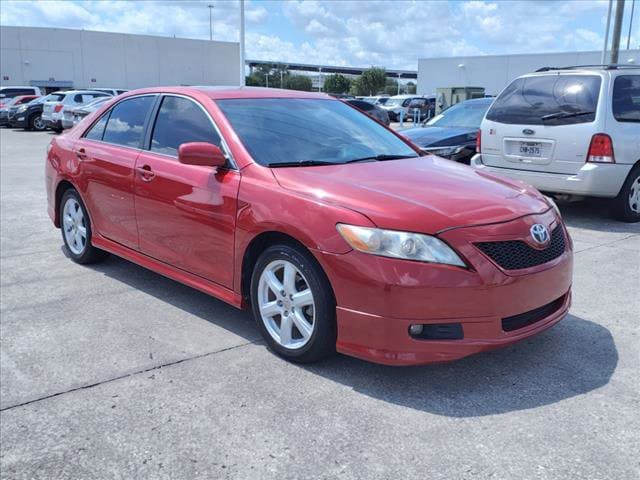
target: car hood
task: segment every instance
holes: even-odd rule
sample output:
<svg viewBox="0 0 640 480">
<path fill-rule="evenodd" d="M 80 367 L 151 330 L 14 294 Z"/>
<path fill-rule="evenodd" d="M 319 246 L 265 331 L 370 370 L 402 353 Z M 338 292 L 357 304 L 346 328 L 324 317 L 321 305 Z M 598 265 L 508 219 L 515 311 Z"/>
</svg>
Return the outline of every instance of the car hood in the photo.
<svg viewBox="0 0 640 480">
<path fill-rule="evenodd" d="M 540 193 L 523 183 L 485 173 L 460 164 L 431 155 L 413 159 L 324 166 L 273 168 L 272 172 L 283 188 L 316 198 L 320 201 L 339 205 L 364 214 L 378 227 L 426 233 L 434 233 L 451 228 L 508 221 L 528 214 L 544 212 L 550 208 Z"/>
<path fill-rule="evenodd" d="M 427 126 L 408 129 L 398 132 L 415 144 L 421 147 L 451 146 L 458 145 L 475 141 L 478 129 L 454 127 L 439 127 L 435 126 L 431 127 Z"/>
</svg>

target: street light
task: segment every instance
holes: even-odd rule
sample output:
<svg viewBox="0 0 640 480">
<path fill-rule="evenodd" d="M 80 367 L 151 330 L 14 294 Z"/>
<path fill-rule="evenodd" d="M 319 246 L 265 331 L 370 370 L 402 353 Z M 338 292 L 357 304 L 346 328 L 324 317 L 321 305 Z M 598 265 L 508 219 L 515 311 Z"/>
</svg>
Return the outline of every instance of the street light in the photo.
<svg viewBox="0 0 640 480">
<path fill-rule="evenodd" d="M 210 33 L 210 42 L 213 38 L 213 33 L 212 18 L 212 14 L 214 6 L 213 4 L 209 4 L 208 6 L 209 10 L 209 15 Z"/>
</svg>

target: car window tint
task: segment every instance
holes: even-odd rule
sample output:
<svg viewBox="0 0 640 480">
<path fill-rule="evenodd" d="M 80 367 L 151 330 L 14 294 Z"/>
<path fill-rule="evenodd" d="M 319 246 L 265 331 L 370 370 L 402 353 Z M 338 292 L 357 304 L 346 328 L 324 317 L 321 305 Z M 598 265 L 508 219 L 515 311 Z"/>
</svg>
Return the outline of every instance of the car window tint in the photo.
<svg viewBox="0 0 640 480">
<path fill-rule="evenodd" d="M 155 99 L 153 96 L 145 96 L 125 100 L 114 106 L 112 110 L 104 132 L 103 140 L 106 142 L 138 148 L 140 148 L 144 130 L 144 124 L 147 114 Z"/>
<path fill-rule="evenodd" d="M 366 101 L 361 101 L 357 100 L 355 101 L 351 101 L 347 102 L 350 103 L 356 107 L 364 111 L 370 111 L 374 109 L 374 106 Z"/>
<path fill-rule="evenodd" d="M 601 77 L 596 75 L 560 75 L 554 74 L 525 77 L 514 80 L 496 99 L 487 114 L 486 118 L 492 121 L 509 124 L 562 125 L 593 122 L 595 118 L 601 83 Z M 543 120 L 542 116 L 558 114 L 555 118 Z"/>
<path fill-rule="evenodd" d="M 614 118 L 621 122 L 640 122 L 640 75 L 623 75 L 616 78 L 614 82 L 612 105 L 612 110 Z"/>
<path fill-rule="evenodd" d="M 178 148 L 182 143 L 197 142 L 209 142 L 220 147 L 221 140 L 206 113 L 193 101 L 181 97 L 165 96 L 157 116 L 152 136 L 150 150 L 156 152 L 171 155 L 177 155 Z"/>
<path fill-rule="evenodd" d="M 90 130 L 85 133 L 85 138 L 93 140 L 102 140 L 105 128 L 109 116 L 108 113 L 100 118 L 91 128 Z"/>
</svg>

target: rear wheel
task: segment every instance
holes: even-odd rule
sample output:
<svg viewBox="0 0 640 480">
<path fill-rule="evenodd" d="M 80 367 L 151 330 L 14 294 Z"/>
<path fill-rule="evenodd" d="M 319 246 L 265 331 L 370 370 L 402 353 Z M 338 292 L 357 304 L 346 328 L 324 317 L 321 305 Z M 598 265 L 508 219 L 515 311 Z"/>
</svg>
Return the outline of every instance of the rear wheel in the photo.
<svg viewBox="0 0 640 480">
<path fill-rule="evenodd" d="M 251 282 L 251 300 L 254 317 L 264 338 L 272 350 L 288 360 L 305 363 L 321 360 L 335 352 L 336 333 L 335 322 L 335 302 L 330 285 L 324 273 L 313 257 L 301 248 L 290 245 L 276 245 L 265 250 L 256 263 Z"/>
<path fill-rule="evenodd" d="M 640 221 L 640 165 L 636 165 L 632 170 L 625 181 L 621 190 L 617 197 L 612 201 L 612 212 L 614 217 L 622 221 L 634 223 Z"/>
<path fill-rule="evenodd" d="M 69 189 L 63 195 L 60 206 L 60 222 L 63 240 L 69 257 L 75 262 L 81 264 L 86 264 L 95 263 L 101 261 L 108 256 L 107 252 L 96 248 L 91 245 L 91 237 L 92 233 L 90 220 L 85 207 L 78 193 L 75 189 Z"/>
</svg>

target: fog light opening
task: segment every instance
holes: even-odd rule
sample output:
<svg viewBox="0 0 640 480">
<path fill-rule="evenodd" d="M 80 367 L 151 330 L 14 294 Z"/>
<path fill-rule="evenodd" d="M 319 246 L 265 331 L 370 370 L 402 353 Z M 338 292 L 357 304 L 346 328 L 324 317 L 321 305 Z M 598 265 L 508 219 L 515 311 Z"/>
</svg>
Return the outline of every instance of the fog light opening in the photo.
<svg viewBox="0 0 640 480">
<path fill-rule="evenodd" d="M 409 326 L 409 334 L 412 336 L 420 336 L 422 333 L 424 328 L 423 325 L 419 324 L 414 324 Z"/>
</svg>

